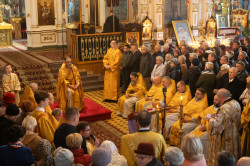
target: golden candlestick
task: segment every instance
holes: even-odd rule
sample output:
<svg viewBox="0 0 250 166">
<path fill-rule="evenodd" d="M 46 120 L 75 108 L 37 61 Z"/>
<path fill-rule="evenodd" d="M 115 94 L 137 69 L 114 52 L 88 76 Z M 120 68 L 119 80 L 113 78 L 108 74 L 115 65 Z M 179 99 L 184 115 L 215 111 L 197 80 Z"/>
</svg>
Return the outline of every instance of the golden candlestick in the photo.
<svg viewBox="0 0 250 166">
<path fill-rule="evenodd" d="M 159 110 L 159 105 L 157 103 L 156 107 L 156 111 L 157 125 L 157 133 L 159 133 L 159 114 L 160 108 Z"/>
</svg>

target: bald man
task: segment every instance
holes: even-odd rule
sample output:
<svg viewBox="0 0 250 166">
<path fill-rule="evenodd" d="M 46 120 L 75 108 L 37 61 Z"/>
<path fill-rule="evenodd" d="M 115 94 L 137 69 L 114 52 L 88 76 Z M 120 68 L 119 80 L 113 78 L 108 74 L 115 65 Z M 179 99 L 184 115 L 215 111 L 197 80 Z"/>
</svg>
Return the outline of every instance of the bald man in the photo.
<svg viewBox="0 0 250 166">
<path fill-rule="evenodd" d="M 38 90 L 38 84 L 33 82 L 34 83 L 31 83 L 25 87 L 24 91 L 22 95 L 22 97 L 19 104 L 19 107 L 21 107 L 22 103 L 26 101 L 27 100 L 31 101 L 36 109 L 37 105 L 37 104 L 34 97 L 34 93 Z"/>
<path fill-rule="evenodd" d="M 233 155 L 234 155 L 235 159 L 238 160 L 240 155 L 240 135 L 239 131 L 241 122 L 241 108 L 239 103 L 230 96 L 232 96 L 230 92 L 226 89 L 220 89 L 217 93 L 218 100 L 221 106 L 215 115 L 210 118 L 209 119 L 209 129 L 210 127 L 209 134 L 210 138 L 209 139 L 209 145 L 210 151 L 209 149 L 208 165 L 215 165 L 215 160 L 214 160 L 217 153 L 223 151 L 223 150 L 228 151 Z"/>
<path fill-rule="evenodd" d="M 239 159 L 237 163 L 237 166 L 249 166 L 250 164 L 250 157 L 243 157 Z"/>
<path fill-rule="evenodd" d="M 160 76 L 156 76 L 153 80 L 154 80 L 154 84 L 149 90 L 146 94 L 145 98 L 144 98 L 140 100 L 136 103 L 136 112 L 138 112 L 142 110 L 145 110 L 147 106 L 148 107 L 152 102 L 152 100 L 163 100 L 164 97 L 162 91 L 163 86 L 162 83 L 162 78 Z"/>
</svg>

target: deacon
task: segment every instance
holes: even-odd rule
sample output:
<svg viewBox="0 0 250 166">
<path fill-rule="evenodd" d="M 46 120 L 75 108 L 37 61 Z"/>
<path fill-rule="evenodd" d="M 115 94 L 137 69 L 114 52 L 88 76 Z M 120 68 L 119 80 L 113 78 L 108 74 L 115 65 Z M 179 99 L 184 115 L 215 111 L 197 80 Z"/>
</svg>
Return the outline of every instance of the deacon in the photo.
<svg viewBox="0 0 250 166">
<path fill-rule="evenodd" d="M 202 88 L 198 88 L 196 91 L 195 96 L 188 104 L 183 107 L 183 126 L 182 128 L 184 132 L 183 135 L 184 136 L 189 133 L 193 130 L 198 126 L 198 122 L 199 114 L 203 111 L 208 107 L 207 96 L 204 89 Z M 166 122 L 167 123 L 166 125 L 170 126 L 171 124 L 172 123 L 170 135 L 170 142 L 175 145 L 177 146 L 178 144 L 178 140 L 180 137 L 178 131 L 180 128 L 179 124 L 180 122 L 178 119 L 180 113 L 175 113 L 168 116 L 167 115 Z"/>
<path fill-rule="evenodd" d="M 6 74 L 4 74 L 2 78 L 3 90 L 4 93 L 9 92 L 10 92 L 14 93 L 15 97 L 15 101 L 16 105 L 18 105 L 20 101 L 19 92 L 20 91 L 21 91 L 20 83 L 16 74 L 14 73 L 12 73 L 12 69 L 11 64 L 10 66 L 9 64 L 5 66 Z"/>
<path fill-rule="evenodd" d="M 146 95 L 144 99 L 142 99 L 136 103 L 136 112 L 143 110 L 145 110 L 145 108 L 151 104 L 152 100 L 163 100 L 163 96 L 162 89 L 163 88 L 162 83 L 162 78 L 160 76 L 156 76 L 155 78 L 154 76 L 154 84 L 149 90 L 146 94 Z"/>
<path fill-rule="evenodd" d="M 205 159 L 208 159 L 208 131 L 208 119 L 212 117 L 210 116 L 215 116 L 216 113 L 220 106 L 217 95 L 214 96 L 214 100 L 213 102 L 214 104 L 207 108 L 202 112 L 199 115 L 199 126 L 196 127 L 194 131 L 192 131 L 192 135 L 193 134 L 200 138 L 201 142 L 203 146 L 203 152 Z"/>
<path fill-rule="evenodd" d="M 239 131 L 240 127 L 241 109 L 240 104 L 235 100 L 231 98 L 231 92 L 225 89 L 220 89 L 217 93 L 218 99 L 220 104 L 222 105 L 217 112 L 217 113 L 214 118 L 212 117 L 209 121 L 209 129 L 210 127 L 209 134 L 210 138 L 209 139 L 209 148 L 210 146 L 208 161 L 209 165 L 215 165 L 216 154 L 224 150 L 228 151 L 232 154 L 233 154 L 236 160 L 238 160 L 240 155 L 240 135 Z"/>
<path fill-rule="evenodd" d="M 104 84 L 104 101 L 118 101 L 120 82 L 120 64 L 123 56 L 121 52 L 117 47 L 117 45 L 116 40 L 112 40 L 110 44 L 111 47 L 107 52 L 103 59 L 103 64 L 105 69 Z"/>
<path fill-rule="evenodd" d="M 177 84 L 177 91 L 176 93 L 168 105 L 169 108 L 166 111 L 166 122 L 167 122 L 168 115 L 171 115 L 173 113 L 177 113 L 180 108 L 180 105 L 185 106 L 192 98 L 191 92 L 188 85 L 186 85 L 184 81 L 179 81 Z M 166 135 L 167 139 L 168 139 L 170 134 L 170 130 L 172 123 L 166 123 Z"/>
<path fill-rule="evenodd" d="M 126 94 L 119 98 L 118 103 L 118 109 L 117 114 L 120 115 L 124 118 L 128 118 L 128 115 L 134 112 L 134 109 L 135 103 L 144 97 L 146 92 L 146 88 L 145 83 L 143 87 L 143 85 L 139 83 L 138 78 L 139 77 L 138 75 L 139 73 L 141 78 L 142 77 L 140 73 L 132 72 L 130 75 L 131 82 L 127 90 L 126 89 Z"/>
<path fill-rule="evenodd" d="M 78 109 L 80 112 L 84 108 L 85 108 L 84 98 L 84 94 L 83 90 L 81 77 L 76 67 L 72 64 L 71 59 L 70 57 L 66 57 L 64 62 L 59 70 L 58 76 L 57 95 L 57 101 L 60 109 L 64 111 L 65 111 L 66 108 L 70 107 L 74 107 Z"/>
</svg>

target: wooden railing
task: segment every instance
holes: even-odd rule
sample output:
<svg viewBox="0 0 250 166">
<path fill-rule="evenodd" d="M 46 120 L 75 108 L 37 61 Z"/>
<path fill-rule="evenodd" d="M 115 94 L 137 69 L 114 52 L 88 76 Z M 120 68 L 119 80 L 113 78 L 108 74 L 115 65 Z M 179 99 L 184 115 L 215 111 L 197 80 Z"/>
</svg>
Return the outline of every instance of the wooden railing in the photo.
<svg viewBox="0 0 250 166">
<path fill-rule="evenodd" d="M 107 52 L 107 51 L 110 47 L 110 44 L 111 40 L 115 39 L 118 41 L 122 41 L 122 33 L 120 32 L 116 32 L 114 33 L 108 33 L 92 34 L 74 35 L 70 36 L 72 37 L 72 44 L 71 48 L 72 58 L 73 62 L 77 63 L 78 62 L 89 61 L 98 60 L 102 59 Z"/>
</svg>

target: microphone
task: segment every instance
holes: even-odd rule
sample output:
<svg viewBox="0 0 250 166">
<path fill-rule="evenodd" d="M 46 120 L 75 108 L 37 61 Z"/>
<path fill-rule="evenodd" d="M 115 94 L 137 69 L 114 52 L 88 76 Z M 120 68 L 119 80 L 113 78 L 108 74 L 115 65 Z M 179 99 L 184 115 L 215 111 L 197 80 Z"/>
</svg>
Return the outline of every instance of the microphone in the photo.
<svg viewBox="0 0 250 166">
<path fill-rule="evenodd" d="M 167 88 L 166 87 L 162 87 L 164 88 L 162 89 L 164 97 L 166 97 Z"/>
<path fill-rule="evenodd" d="M 90 136 L 95 142 L 96 138 L 93 136 L 95 135 L 90 134 Z"/>
</svg>

